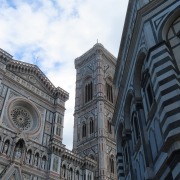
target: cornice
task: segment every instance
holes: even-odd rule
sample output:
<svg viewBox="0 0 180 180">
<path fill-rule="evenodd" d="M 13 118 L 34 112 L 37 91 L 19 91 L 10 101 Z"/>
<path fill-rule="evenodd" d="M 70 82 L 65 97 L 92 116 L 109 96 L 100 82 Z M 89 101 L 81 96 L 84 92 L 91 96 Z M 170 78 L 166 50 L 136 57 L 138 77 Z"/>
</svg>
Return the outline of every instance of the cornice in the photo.
<svg viewBox="0 0 180 180">
<path fill-rule="evenodd" d="M 118 55 L 116 68 L 114 78 L 114 83 L 116 84 L 117 79 L 118 79 L 120 74 L 119 70 L 123 56 L 125 50 L 124 50 L 126 46 L 125 46 L 129 33 L 128 35 L 128 30 L 130 25 L 132 16 L 131 15 L 132 11 L 135 1 L 129 1 L 127 12 L 124 25 L 122 36 L 120 44 L 119 52 Z M 131 38 L 131 42 L 133 37 L 133 44 L 134 46 L 136 41 L 137 42 L 138 35 L 137 34 L 139 33 L 139 29 L 143 23 L 143 18 L 145 14 L 149 14 L 155 7 L 159 7 L 159 5 L 166 1 L 164 0 L 154 0 L 145 5 L 140 9 L 137 12 L 136 20 L 135 21 Z M 129 46 L 128 49 L 130 49 L 129 47 L 132 46 L 132 41 Z M 131 51 L 135 49 L 131 47 Z M 129 51 L 128 54 L 130 53 Z M 127 57 L 126 59 L 128 59 Z"/>
<path fill-rule="evenodd" d="M 75 59 L 74 64 L 75 62 L 75 67 L 76 69 L 80 67 L 87 62 L 94 59 L 96 56 L 97 55 L 103 55 L 107 58 L 115 65 L 116 63 L 116 58 L 106 49 L 105 49 L 103 45 L 99 43 L 96 43 L 92 48 L 85 53 L 79 57 Z"/>
<path fill-rule="evenodd" d="M 14 56 L 12 56 L 8 53 L 1 49 L 0 50 L 0 61 L 4 64 L 6 65 L 6 70 L 13 72 L 25 73 L 29 73 L 32 75 L 33 75 L 42 82 L 42 83 L 51 96 L 56 99 L 57 98 L 59 98 L 63 100 L 64 101 L 68 100 L 69 96 L 69 93 L 62 89 L 63 88 L 58 87 L 56 88 L 51 82 L 44 74 L 39 68 L 38 66 L 28 63 L 20 61 L 11 58 Z"/>
<path fill-rule="evenodd" d="M 121 42 L 118 55 L 117 64 L 114 76 L 114 85 L 115 83 L 118 87 L 118 93 L 117 100 L 115 105 L 115 109 L 113 117 L 113 123 L 115 126 L 115 120 L 118 119 L 119 112 L 118 111 L 118 107 L 120 106 L 122 95 L 123 97 L 123 90 L 125 87 L 126 80 L 123 78 L 127 78 L 127 73 L 128 75 L 130 65 L 135 47 L 137 42 L 138 34 L 140 32 L 140 28 L 141 28 L 144 22 L 143 20 L 144 16 L 150 13 L 154 9 L 164 2 L 167 2 L 164 0 L 154 0 L 150 2 L 137 11 L 137 14 L 133 29 L 130 43 L 128 47 L 129 50 L 127 52 L 126 59 L 123 59 L 123 53 L 125 52 L 124 48 L 126 47 L 125 44 L 127 43 L 126 41 L 128 37 L 128 30 L 130 23 L 131 18 L 130 14 L 130 11 L 133 5 L 133 1 L 129 1 L 128 10 L 129 12 L 127 12 L 125 23 L 122 36 Z M 124 61 L 125 62 L 122 79 L 121 79 L 120 74 L 121 76 L 120 67 L 122 61 Z M 120 80 L 118 83 L 119 78 Z"/>
</svg>

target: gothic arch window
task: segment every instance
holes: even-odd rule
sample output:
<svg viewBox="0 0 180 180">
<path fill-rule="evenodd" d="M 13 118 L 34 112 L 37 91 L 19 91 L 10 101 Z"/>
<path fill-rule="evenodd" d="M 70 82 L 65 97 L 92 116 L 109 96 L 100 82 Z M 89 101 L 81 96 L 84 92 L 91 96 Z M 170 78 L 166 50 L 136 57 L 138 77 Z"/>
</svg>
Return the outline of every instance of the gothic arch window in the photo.
<svg viewBox="0 0 180 180">
<path fill-rule="evenodd" d="M 33 150 L 29 149 L 26 155 L 26 163 L 29 164 L 31 163 L 32 155 L 32 151 Z"/>
<path fill-rule="evenodd" d="M 129 165 L 128 149 L 126 146 L 124 149 L 124 155 L 125 169 L 127 169 Z"/>
<path fill-rule="evenodd" d="M 88 180 L 91 180 L 91 174 L 88 174 Z"/>
<path fill-rule="evenodd" d="M 62 124 L 62 119 L 61 115 L 58 115 L 57 119 L 57 123 L 60 124 Z"/>
<path fill-rule="evenodd" d="M 111 85 L 108 81 L 106 84 L 106 96 L 107 100 L 111 102 L 112 104 L 113 102 L 113 90 L 112 83 Z"/>
<path fill-rule="evenodd" d="M 82 136 L 83 138 L 86 137 L 86 126 L 85 122 L 83 122 L 82 129 Z"/>
<path fill-rule="evenodd" d="M 73 180 L 73 170 L 74 169 L 70 168 L 70 180 Z"/>
<path fill-rule="evenodd" d="M 175 19 L 169 28 L 169 29 L 166 35 L 167 36 L 166 38 L 170 45 L 174 54 L 175 59 L 179 69 L 180 70 L 179 54 L 180 42 L 180 17 L 176 18 L 178 19 Z"/>
<path fill-rule="evenodd" d="M 57 126 L 56 129 L 56 135 L 60 136 L 61 134 L 61 128 Z"/>
<path fill-rule="evenodd" d="M 108 119 L 107 123 L 108 129 L 108 133 L 112 134 L 112 126 L 111 119 Z"/>
<path fill-rule="evenodd" d="M 93 98 L 93 85 L 92 81 L 88 81 L 87 83 L 86 81 L 85 88 L 85 103 L 86 103 L 92 100 Z"/>
<path fill-rule="evenodd" d="M 66 165 L 63 165 L 62 170 L 62 175 L 65 179 L 66 177 Z"/>
<path fill-rule="evenodd" d="M 90 118 L 90 134 L 94 133 L 94 122 L 93 118 Z"/>
<path fill-rule="evenodd" d="M 139 140 L 140 136 L 140 132 L 139 128 L 138 119 L 136 113 L 133 113 L 132 118 L 132 123 L 133 127 L 132 125 L 133 129 L 135 142 L 137 142 Z"/>
<path fill-rule="evenodd" d="M 53 162 L 53 171 L 57 172 L 58 171 L 58 167 L 59 161 L 57 157 L 54 157 Z"/>
<path fill-rule="evenodd" d="M 80 174 L 78 170 L 76 172 L 76 179 L 79 180 L 80 180 Z"/>
<path fill-rule="evenodd" d="M 110 162 L 110 172 L 114 174 L 114 157 L 112 155 L 109 160 Z"/>
<path fill-rule="evenodd" d="M 3 152 L 4 154 L 8 154 L 8 151 L 10 143 L 9 140 L 6 140 L 4 144 Z"/>
<path fill-rule="evenodd" d="M 146 106 L 149 113 L 149 110 L 150 112 L 155 101 L 154 94 L 151 81 L 150 78 L 149 70 L 147 68 L 142 74 L 142 85 L 143 91 L 145 95 Z"/>
</svg>

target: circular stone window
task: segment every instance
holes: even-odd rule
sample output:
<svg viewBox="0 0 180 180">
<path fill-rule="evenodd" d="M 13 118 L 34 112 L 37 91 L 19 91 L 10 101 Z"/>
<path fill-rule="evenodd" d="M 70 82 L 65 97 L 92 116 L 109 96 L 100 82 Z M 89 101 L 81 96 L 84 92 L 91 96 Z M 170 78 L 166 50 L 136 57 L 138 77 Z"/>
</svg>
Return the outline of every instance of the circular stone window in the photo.
<svg viewBox="0 0 180 180">
<path fill-rule="evenodd" d="M 16 106 L 18 107 L 15 107 L 11 110 L 10 115 L 12 120 L 18 129 L 19 128 L 21 130 L 27 130 L 31 128 L 32 124 L 32 117 L 30 113 L 27 109 L 24 108 L 19 106 L 20 107 Z"/>
<path fill-rule="evenodd" d="M 11 101 L 8 107 L 8 110 L 9 122 L 12 128 L 14 128 L 18 130 L 18 131 L 22 131 L 34 134 L 35 133 L 40 129 L 41 121 L 40 114 L 36 106 L 28 100 L 23 98 L 16 98 Z"/>
</svg>

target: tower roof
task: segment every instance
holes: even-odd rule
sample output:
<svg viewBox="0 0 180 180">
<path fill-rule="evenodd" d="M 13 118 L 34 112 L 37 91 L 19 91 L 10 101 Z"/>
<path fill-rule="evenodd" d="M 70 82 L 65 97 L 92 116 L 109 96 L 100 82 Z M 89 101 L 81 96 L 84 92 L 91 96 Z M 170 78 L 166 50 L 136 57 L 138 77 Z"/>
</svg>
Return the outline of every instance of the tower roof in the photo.
<svg viewBox="0 0 180 180">
<path fill-rule="evenodd" d="M 75 59 L 75 67 L 79 66 L 90 59 L 92 56 L 96 56 L 98 54 L 103 54 L 107 58 L 112 61 L 112 62 L 115 66 L 116 62 L 116 58 L 105 48 L 104 47 L 101 43 L 96 43 L 92 48 L 83 54 L 79 57 Z"/>
</svg>

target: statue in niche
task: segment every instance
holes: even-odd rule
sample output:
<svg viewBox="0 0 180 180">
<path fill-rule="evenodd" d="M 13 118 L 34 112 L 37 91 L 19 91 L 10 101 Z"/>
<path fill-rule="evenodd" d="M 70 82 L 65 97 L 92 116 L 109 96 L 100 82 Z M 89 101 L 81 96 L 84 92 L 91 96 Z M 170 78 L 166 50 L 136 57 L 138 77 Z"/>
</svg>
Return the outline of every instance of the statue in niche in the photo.
<svg viewBox="0 0 180 180">
<path fill-rule="evenodd" d="M 16 159 L 20 159 L 21 158 L 24 147 L 24 143 L 25 144 L 23 139 L 20 139 L 17 143 L 15 149 L 15 153 L 14 151 L 15 157 Z"/>
<path fill-rule="evenodd" d="M 17 147 L 15 153 L 15 158 L 18 159 L 21 157 L 21 148 Z"/>
<path fill-rule="evenodd" d="M 6 141 L 4 146 L 3 153 L 6 154 L 8 153 L 9 146 L 9 142 L 7 141 Z"/>
<path fill-rule="evenodd" d="M 30 164 L 31 160 L 31 150 L 29 150 L 26 157 L 26 163 L 29 164 Z"/>
<path fill-rule="evenodd" d="M 38 153 L 37 155 L 36 153 L 34 162 L 35 166 L 38 166 Z"/>
<path fill-rule="evenodd" d="M 44 156 L 42 159 L 42 164 L 41 165 L 42 169 L 45 169 L 46 165 L 46 158 Z"/>
</svg>

